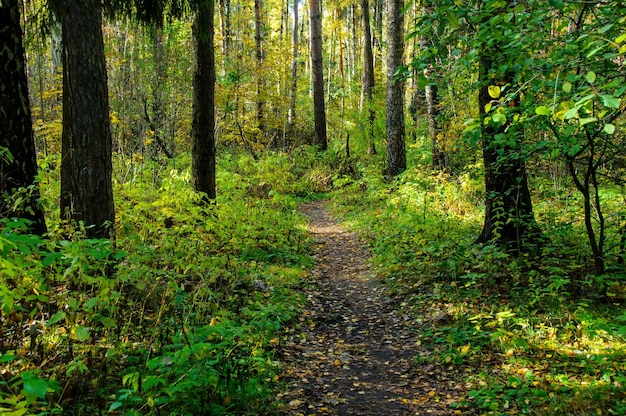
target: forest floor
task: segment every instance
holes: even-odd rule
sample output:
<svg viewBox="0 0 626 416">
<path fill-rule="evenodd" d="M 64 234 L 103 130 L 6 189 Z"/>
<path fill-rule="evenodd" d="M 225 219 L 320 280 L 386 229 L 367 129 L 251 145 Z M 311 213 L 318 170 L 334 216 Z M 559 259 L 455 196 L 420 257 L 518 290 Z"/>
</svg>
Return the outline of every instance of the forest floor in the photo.
<svg viewBox="0 0 626 416">
<path fill-rule="evenodd" d="M 439 415 L 474 414 L 470 409 L 453 409 L 450 405 L 459 401 L 467 395 L 463 373 L 472 369 L 452 368 L 429 363 L 417 364 L 415 357 L 429 355 L 428 347 L 419 343 L 418 330 L 435 322 L 429 318 L 413 318 L 402 312 L 403 301 L 391 295 L 375 276 L 370 267 L 370 253 L 356 235 L 347 231 L 332 218 L 322 200 L 303 205 L 302 211 L 309 217 L 308 229 L 315 239 L 317 245 L 315 250 L 316 266 L 310 273 L 310 281 L 305 290 L 308 300 L 306 308 L 295 328 L 286 329 L 291 335 L 279 350 L 280 359 L 286 366 L 287 391 L 278 398 L 286 404 L 284 415 Z"/>
</svg>

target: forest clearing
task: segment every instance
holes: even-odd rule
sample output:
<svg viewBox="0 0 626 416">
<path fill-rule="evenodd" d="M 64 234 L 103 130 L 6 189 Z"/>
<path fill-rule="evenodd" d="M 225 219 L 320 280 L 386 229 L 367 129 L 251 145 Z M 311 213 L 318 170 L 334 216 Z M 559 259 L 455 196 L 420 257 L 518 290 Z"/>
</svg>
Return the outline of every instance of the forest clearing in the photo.
<svg viewBox="0 0 626 416">
<path fill-rule="evenodd" d="M 332 0 L 240 2 L 236 0 L 0 0 L 0 415 L 626 415 L 626 101 L 626 9 L 622 1 L 534 0 Z"/>
</svg>

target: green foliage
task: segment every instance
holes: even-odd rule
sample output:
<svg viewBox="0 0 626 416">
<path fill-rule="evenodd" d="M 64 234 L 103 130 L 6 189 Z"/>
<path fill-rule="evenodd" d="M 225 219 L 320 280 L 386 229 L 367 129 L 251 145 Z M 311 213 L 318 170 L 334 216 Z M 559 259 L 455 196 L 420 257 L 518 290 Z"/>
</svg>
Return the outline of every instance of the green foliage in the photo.
<svg viewBox="0 0 626 416">
<path fill-rule="evenodd" d="M 245 154 L 220 158 L 218 185 L 221 192 L 214 206 L 202 206 L 199 196 L 190 191 L 189 157 L 181 157 L 164 166 L 152 161 L 139 165 L 136 159 L 117 159 L 116 189 L 118 218 L 115 246 L 108 240 L 88 240 L 80 227 L 65 227 L 52 217 L 49 236 L 42 238 L 23 233 L 25 223 L 3 220 L 0 238 L 0 296 L 2 341 L 0 345 L 0 406 L 5 414 L 90 413 L 107 410 L 129 414 L 227 414 L 272 413 L 272 396 L 280 381 L 280 367 L 273 357 L 274 347 L 278 344 L 277 331 L 294 316 L 303 299 L 295 292 L 310 261 L 306 254 L 309 244 L 296 211 L 299 199 L 293 195 L 308 195 L 316 186 L 293 172 L 307 172 L 312 162 L 275 153 L 258 162 Z M 56 170 L 43 169 L 44 176 L 56 177 Z M 45 178 L 42 182 L 54 188 L 58 184 Z"/>
<path fill-rule="evenodd" d="M 384 183 L 377 171 L 364 166 L 362 178 L 333 193 L 336 211 L 344 216 L 348 225 L 359 232 L 371 245 L 378 274 L 391 290 L 404 297 L 403 309 L 423 324 L 417 328 L 425 352 L 416 358 L 417 362 L 445 366 L 449 374 L 455 373 L 468 384 L 468 395 L 452 405 L 458 409 L 499 414 L 589 414 L 599 412 L 617 415 L 623 411 L 626 398 L 622 386 L 625 379 L 624 354 L 626 343 L 623 310 L 624 289 L 623 266 L 612 264 L 613 271 L 599 278 L 592 275 L 591 258 L 585 248 L 583 223 L 573 208 L 580 198 L 575 192 L 541 182 L 541 203 L 534 206 L 539 224 L 548 236 L 539 253 L 514 257 L 494 246 L 474 244 L 482 214 L 479 179 L 471 170 L 454 176 L 417 169 L 409 170 L 394 182 Z M 603 193 L 608 212 L 622 212 L 615 194 Z"/>
</svg>

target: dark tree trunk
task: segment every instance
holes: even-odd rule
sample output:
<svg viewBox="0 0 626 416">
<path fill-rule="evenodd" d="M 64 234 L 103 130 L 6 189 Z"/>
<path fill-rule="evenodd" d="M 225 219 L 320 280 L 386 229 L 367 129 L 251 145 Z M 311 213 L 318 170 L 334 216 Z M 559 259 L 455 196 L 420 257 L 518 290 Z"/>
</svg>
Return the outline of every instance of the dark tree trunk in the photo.
<svg viewBox="0 0 626 416">
<path fill-rule="evenodd" d="M 403 64 L 404 37 L 403 0 L 389 0 L 387 12 L 387 48 L 387 75 L 386 98 L 387 168 L 387 177 L 394 177 L 403 172 L 406 168 L 405 126 L 404 115 L 404 82 L 395 77 L 396 70 Z"/>
<path fill-rule="evenodd" d="M 97 0 L 55 0 L 53 4 L 61 20 L 63 47 L 63 118 L 61 184 L 61 217 L 85 223 L 87 238 L 112 238 L 115 215 L 112 185 L 112 141 L 109 114 L 108 91 L 102 31 L 102 19 L 101 2 Z"/>
<path fill-rule="evenodd" d="M 214 0 L 202 0 L 196 13 L 193 31 L 196 47 L 196 62 L 194 70 L 193 93 L 192 152 L 192 162 L 193 184 L 194 190 L 205 194 L 208 200 L 214 200 L 216 196 L 216 151 L 214 127 L 215 121 L 214 103 L 215 99 L 215 75 L 214 34 Z"/>
<path fill-rule="evenodd" d="M 32 125 L 25 62 L 25 54 L 22 41 L 22 32 L 20 24 L 20 2 L 16 0 L 5 0 L 0 3 L 0 59 L 0 128 L 0 217 L 20 217 L 32 221 L 29 228 L 32 233 L 42 235 L 47 231 L 43 211 L 40 201 L 40 194 L 36 180 L 37 170 L 36 155 Z M 6 204 L 5 194 L 23 190 L 26 197 L 15 212 L 10 204 Z M 10 154 L 5 154 L 2 148 L 6 148 Z"/>
<path fill-rule="evenodd" d="M 527 174 L 521 146 L 523 132 L 518 128 L 505 123 L 497 127 L 491 122 L 482 127 L 482 145 L 485 175 L 485 188 L 486 194 L 484 223 L 482 232 L 477 241 L 479 243 L 494 243 L 518 254 L 524 249 L 524 243 L 537 238 L 537 231 L 527 179 Z M 514 79 L 513 74 L 507 74 L 498 82 L 491 79 L 490 74 L 494 64 L 490 54 L 483 51 L 479 58 L 479 78 L 481 85 L 479 92 L 479 109 L 481 116 L 485 116 L 485 106 L 493 100 L 488 91 L 489 85 L 499 84 L 504 85 L 512 83 Z M 502 135 L 507 135 L 508 140 L 502 140 Z M 516 106 L 514 101 L 509 105 Z"/>
<path fill-rule="evenodd" d="M 322 53 L 321 13 L 319 0 L 310 0 L 310 24 L 312 75 L 313 90 L 314 110 L 315 134 L 315 144 L 322 150 L 327 150 L 327 135 L 324 96 L 324 87 Z"/>
<path fill-rule="evenodd" d="M 369 0 L 361 0 L 363 31 L 363 67 L 362 90 L 360 107 L 362 112 L 366 112 L 368 121 L 367 133 L 368 153 L 372 154 L 376 154 L 376 148 L 374 140 L 374 127 L 375 113 L 372 102 L 373 90 L 375 81 L 374 74 L 374 61 L 372 47 L 372 37 L 370 21 L 369 4 Z"/>
</svg>

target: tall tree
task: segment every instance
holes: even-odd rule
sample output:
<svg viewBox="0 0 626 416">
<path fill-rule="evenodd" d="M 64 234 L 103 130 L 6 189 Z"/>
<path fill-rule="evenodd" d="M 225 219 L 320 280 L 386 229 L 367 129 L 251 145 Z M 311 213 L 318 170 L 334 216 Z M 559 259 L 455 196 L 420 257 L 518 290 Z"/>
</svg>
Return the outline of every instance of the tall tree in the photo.
<svg viewBox="0 0 626 416">
<path fill-rule="evenodd" d="M 33 133 L 25 63 L 25 54 L 22 39 L 22 32 L 20 24 L 20 2 L 16 0 L 5 0 L 0 2 L 0 51 L 0 117 L 0 217 L 22 217 L 31 220 L 30 231 L 40 235 L 47 231 L 36 178 L 37 172 L 36 154 Z M 8 198 L 10 194 L 20 190 L 24 202 L 16 209 Z M 10 152 L 5 154 L 4 149 Z"/>
<path fill-rule="evenodd" d="M 265 130 L 264 119 L 264 84 L 263 63 L 264 59 L 263 42 L 263 0 L 254 0 L 255 42 L 255 52 L 257 67 L 257 104 L 257 124 L 261 135 L 263 135 Z"/>
<path fill-rule="evenodd" d="M 53 0 L 51 3 L 60 18 L 62 28 L 63 54 L 63 122 L 61 178 L 61 217 L 85 223 L 87 236 L 93 238 L 107 238 L 112 236 L 115 214 L 112 185 L 112 141 L 109 111 L 107 77 L 102 32 L 102 9 L 100 0 Z"/>
<path fill-rule="evenodd" d="M 478 62 L 479 76 L 478 106 L 482 121 L 481 134 L 485 182 L 485 213 L 483 229 L 478 239 L 480 243 L 492 242 L 516 252 L 523 250 L 526 241 L 534 237 L 536 229 L 522 144 L 523 132 L 521 126 L 509 123 L 519 105 L 519 97 L 514 94 L 504 97 L 502 91 L 506 88 L 515 92 L 514 84 L 516 80 L 514 63 L 519 52 L 509 47 L 500 47 L 502 41 L 505 46 L 508 36 L 515 32 L 508 30 L 515 25 L 515 20 L 508 20 L 511 27 L 507 28 L 503 26 L 504 19 L 493 19 L 501 13 L 507 13 L 508 7 L 486 1 L 479 6 Z"/>
<path fill-rule="evenodd" d="M 196 50 L 196 61 L 194 70 L 193 89 L 192 151 L 192 164 L 193 186 L 196 191 L 204 193 L 210 201 L 216 198 L 216 156 L 215 133 L 215 76 L 214 29 L 214 0 L 201 0 L 198 5 L 193 28 L 193 33 Z"/>
<path fill-rule="evenodd" d="M 387 176 L 393 177 L 403 172 L 406 168 L 405 126 L 404 113 L 404 82 L 396 76 L 396 72 L 403 63 L 404 41 L 404 27 L 403 8 L 404 2 L 400 0 L 389 0 L 387 12 L 387 74 L 386 97 L 386 124 L 387 146 Z"/>
<path fill-rule="evenodd" d="M 326 119 L 324 97 L 324 85 L 322 53 L 322 35 L 321 12 L 319 0 L 310 0 L 310 34 L 313 94 L 314 106 L 315 138 L 315 143 L 322 150 L 327 150 L 327 140 Z"/>
<path fill-rule="evenodd" d="M 441 170 L 446 169 L 448 162 L 447 155 L 443 148 L 440 138 L 441 127 L 438 119 L 440 110 L 438 91 L 437 65 L 435 61 L 436 56 L 433 52 L 429 50 L 433 45 L 432 36 L 431 31 L 421 34 L 419 48 L 421 53 L 425 55 L 425 59 L 428 63 L 423 72 L 425 78 L 427 82 L 425 86 L 425 98 L 427 119 L 431 144 L 432 164 L 433 168 Z M 433 14 L 433 8 L 431 0 L 424 0 L 422 10 L 422 15 L 427 16 Z"/>
<path fill-rule="evenodd" d="M 290 96 L 288 115 L 288 129 L 291 135 L 293 132 L 296 115 L 296 109 L 298 65 L 298 32 L 299 28 L 298 1 L 294 0 L 293 3 L 293 19 L 292 42 L 292 56 L 291 73 Z"/>
<path fill-rule="evenodd" d="M 363 28 L 363 70 L 362 85 L 361 100 L 360 104 L 361 110 L 367 113 L 368 127 L 366 131 L 368 146 L 368 153 L 372 154 L 376 154 L 376 148 L 374 140 L 374 128 L 375 112 L 373 106 L 372 99 L 375 80 L 374 75 L 374 62 L 372 46 L 372 36 L 370 20 L 369 5 L 369 0 L 361 0 L 361 5 Z"/>
</svg>

